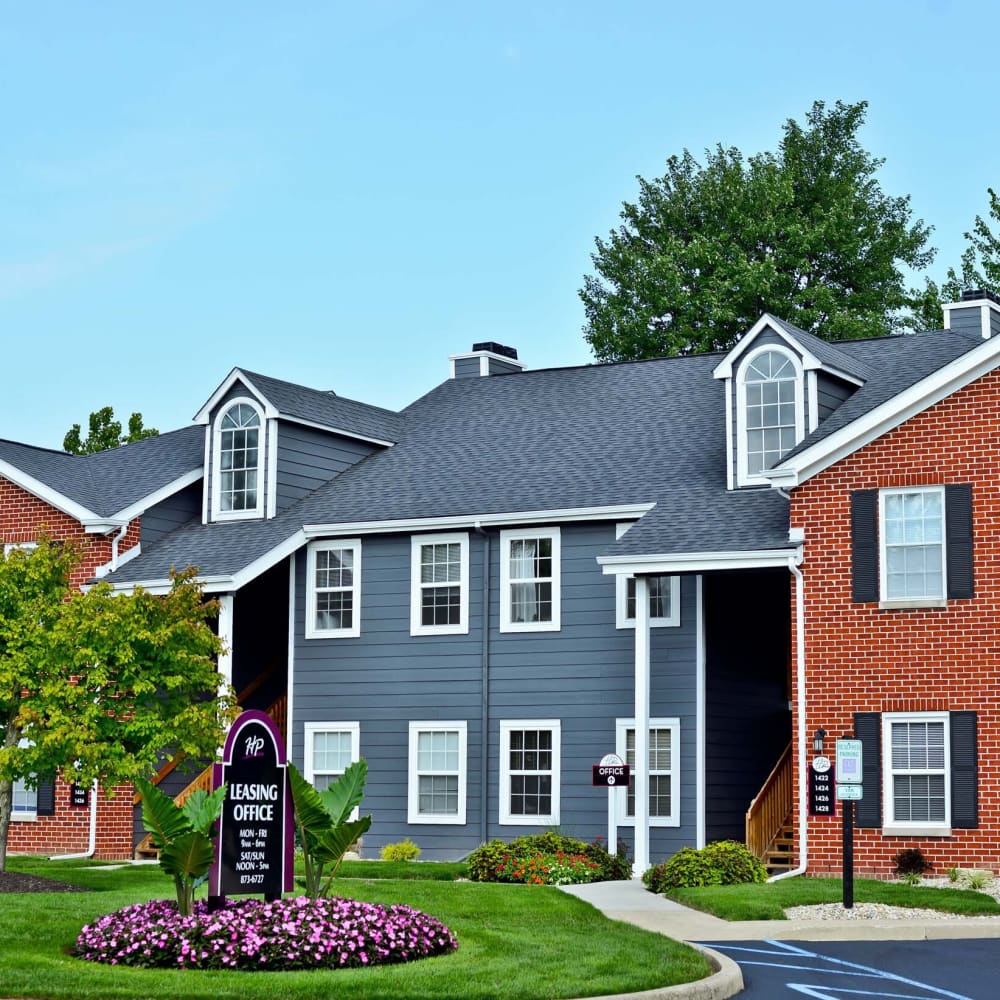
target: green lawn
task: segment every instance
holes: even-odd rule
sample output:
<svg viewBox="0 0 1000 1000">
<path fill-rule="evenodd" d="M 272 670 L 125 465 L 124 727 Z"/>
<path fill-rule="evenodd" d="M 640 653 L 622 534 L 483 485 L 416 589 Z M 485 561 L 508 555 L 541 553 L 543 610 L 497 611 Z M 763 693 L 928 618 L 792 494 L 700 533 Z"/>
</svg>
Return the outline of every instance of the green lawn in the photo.
<svg viewBox="0 0 1000 1000">
<path fill-rule="evenodd" d="M 730 921 L 753 920 L 785 920 L 784 909 L 788 907 L 843 901 L 842 880 L 831 878 L 796 877 L 762 885 L 744 885 L 670 890 L 666 895 L 682 904 Z M 992 897 L 975 891 L 924 887 L 856 878 L 854 896 L 855 903 L 873 902 L 905 907 L 917 907 L 973 916 L 988 915 L 1000 916 L 1000 905 Z"/>
<path fill-rule="evenodd" d="M 374 902 L 406 903 L 442 919 L 458 937 L 459 949 L 453 954 L 397 966 L 327 972 L 254 973 L 133 970 L 84 962 L 68 954 L 82 925 L 129 903 L 173 895 L 173 884 L 154 866 L 88 870 L 88 862 L 56 862 L 12 856 L 8 867 L 86 886 L 87 893 L 0 894 L 0 996 L 100 1000 L 106 998 L 282 1000 L 288 998 L 355 1000 L 402 1000 L 431 997 L 437 1000 L 536 1000 L 644 990 L 699 979 L 711 971 L 700 953 L 662 936 L 607 920 L 589 905 L 555 888 L 428 880 L 337 879 L 336 894 Z"/>
</svg>

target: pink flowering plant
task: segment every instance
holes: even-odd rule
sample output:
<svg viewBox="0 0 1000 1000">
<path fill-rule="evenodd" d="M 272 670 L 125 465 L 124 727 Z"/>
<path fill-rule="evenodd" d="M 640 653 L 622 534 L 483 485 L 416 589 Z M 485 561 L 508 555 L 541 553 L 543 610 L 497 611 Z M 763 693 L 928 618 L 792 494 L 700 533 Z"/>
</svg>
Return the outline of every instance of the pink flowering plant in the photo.
<svg viewBox="0 0 1000 1000">
<path fill-rule="evenodd" d="M 76 955 L 91 961 L 135 967 L 277 971 L 358 967 L 401 963 L 454 951 L 458 943 L 448 928 L 435 918 L 404 905 L 384 906 L 335 897 L 312 899 L 303 896 L 266 903 L 256 900 L 229 901 L 223 908 L 210 912 L 204 902 L 196 902 L 192 915 L 181 916 L 174 902 L 162 900 L 125 907 L 84 927 L 77 940 Z"/>
</svg>

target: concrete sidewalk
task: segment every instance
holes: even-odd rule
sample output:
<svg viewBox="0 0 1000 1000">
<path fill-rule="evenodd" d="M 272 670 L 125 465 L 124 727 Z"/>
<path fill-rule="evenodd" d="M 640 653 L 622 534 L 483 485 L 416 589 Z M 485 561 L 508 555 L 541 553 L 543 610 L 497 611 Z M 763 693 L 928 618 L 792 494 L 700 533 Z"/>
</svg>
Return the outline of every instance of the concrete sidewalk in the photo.
<svg viewBox="0 0 1000 1000">
<path fill-rule="evenodd" d="M 629 881 L 603 882 L 561 887 L 566 891 L 590 903 L 611 919 L 621 920 L 687 942 L 778 939 L 787 941 L 956 939 L 965 938 L 1000 938 L 1000 917 L 959 917 L 954 919 L 814 920 L 752 921 L 730 922 L 693 910 L 649 892 L 639 879 Z"/>
</svg>

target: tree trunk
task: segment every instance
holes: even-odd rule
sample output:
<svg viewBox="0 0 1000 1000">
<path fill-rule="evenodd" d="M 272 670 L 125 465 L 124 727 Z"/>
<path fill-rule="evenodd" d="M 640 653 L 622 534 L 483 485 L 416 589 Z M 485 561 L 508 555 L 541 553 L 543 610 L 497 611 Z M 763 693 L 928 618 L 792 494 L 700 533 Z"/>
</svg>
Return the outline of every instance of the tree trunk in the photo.
<svg viewBox="0 0 1000 1000">
<path fill-rule="evenodd" d="M 0 873 L 6 871 L 6 860 L 9 829 L 12 811 L 12 797 L 13 782 L 8 779 L 0 779 Z"/>
</svg>

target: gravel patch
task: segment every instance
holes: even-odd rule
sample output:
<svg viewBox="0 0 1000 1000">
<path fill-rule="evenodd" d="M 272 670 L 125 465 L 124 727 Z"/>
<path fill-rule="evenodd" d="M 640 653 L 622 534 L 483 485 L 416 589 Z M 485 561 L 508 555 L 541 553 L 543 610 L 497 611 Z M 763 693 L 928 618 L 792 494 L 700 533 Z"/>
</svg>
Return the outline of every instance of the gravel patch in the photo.
<svg viewBox="0 0 1000 1000">
<path fill-rule="evenodd" d="M 856 903 L 852 909 L 845 909 L 842 903 L 830 903 L 786 908 L 785 914 L 788 919 L 800 920 L 894 920 L 915 919 L 931 921 L 946 921 L 971 918 L 996 919 L 994 915 L 982 914 L 973 915 L 951 913 L 923 908 L 901 907 L 877 903 Z M 937 888 L 970 888 L 959 881 L 954 883 L 947 878 L 925 878 L 919 883 L 920 887 Z M 987 885 L 976 890 L 990 896 L 1000 902 L 1000 881 L 995 879 Z"/>
</svg>

